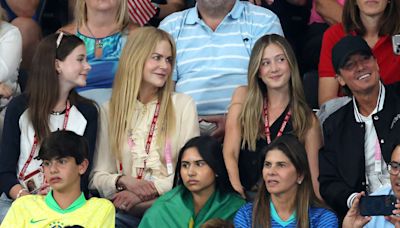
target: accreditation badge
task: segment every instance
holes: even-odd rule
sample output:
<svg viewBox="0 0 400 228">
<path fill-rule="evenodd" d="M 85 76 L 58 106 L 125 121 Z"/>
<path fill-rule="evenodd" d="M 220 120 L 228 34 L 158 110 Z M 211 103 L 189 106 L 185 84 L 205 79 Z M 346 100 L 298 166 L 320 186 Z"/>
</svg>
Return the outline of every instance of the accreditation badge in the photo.
<svg viewBox="0 0 400 228">
<path fill-rule="evenodd" d="M 41 190 L 44 183 L 44 176 L 42 171 L 40 170 L 42 169 L 38 169 L 34 171 L 25 176 L 25 177 L 21 184 L 24 185 L 22 186 L 30 192 L 28 193 L 34 194 L 38 193 Z"/>
</svg>

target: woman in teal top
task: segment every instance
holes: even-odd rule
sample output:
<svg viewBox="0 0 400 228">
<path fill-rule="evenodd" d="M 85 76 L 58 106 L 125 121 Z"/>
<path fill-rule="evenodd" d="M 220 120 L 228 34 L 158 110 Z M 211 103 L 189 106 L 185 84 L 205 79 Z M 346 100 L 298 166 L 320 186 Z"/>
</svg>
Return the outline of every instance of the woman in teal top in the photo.
<svg viewBox="0 0 400 228">
<path fill-rule="evenodd" d="M 77 0 L 75 10 L 75 22 L 61 29 L 62 30 L 74 34 L 83 40 L 86 46 L 88 63 L 93 67 L 87 77 L 87 86 L 76 89 L 80 94 L 88 98 L 95 100 L 97 103 L 101 104 L 110 99 L 112 85 L 117 68 L 120 56 L 128 35 L 135 27 L 129 21 L 127 10 L 127 1 L 105 1 L 100 4 L 93 0 Z"/>
<path fill-rule="evenodd" d="M 232 220 L 236 212 L 245 202 L 241 197 L 234 192 L 228 178 L 226 169 L 223 158 L 221 145 L 217 140 L 209 136 L 201 136 L 190 139 L 180 151 L 177 164 L 175 181 L 178 185 L 169 192 L 160 197 L 145 214 L 139 226 L 140 227 L 199 227 L 209 219 L 218 218 L 226 220 Z"/>
<path fill-rule="evenodd" d="M 95 38 L 87 36 L 83 34 L 78 30 L 76 35 L 84 41 L 86 47 L 88 63 L 91 64 L 93 70 L 88 74 L 87 81 L 87 86 L 78 89 L 78 92 L 85 91 L 93 89 L 102 88 L 111 88 L 115 74 L 117 69 L 120 56 L 122 49 L 126 42 L 127 34 L 126 32 L 117 32 L 107 37 L 101 38 L 102 54 L 101 56 L 95 56 L 97 42 Z"/>
</svg>

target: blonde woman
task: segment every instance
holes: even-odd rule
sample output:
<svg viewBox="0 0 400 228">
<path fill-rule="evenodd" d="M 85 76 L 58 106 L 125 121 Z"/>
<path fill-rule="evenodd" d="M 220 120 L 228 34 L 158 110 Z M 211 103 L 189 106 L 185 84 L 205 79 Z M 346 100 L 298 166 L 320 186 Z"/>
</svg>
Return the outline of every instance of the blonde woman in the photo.
<svg viewBox="0 0 400 228">
<path fill-rule="evenodd" d="M 118 210 L 117 215 L 117 225 L 128 215 L 140 216 L 153 203 L 154 199 L 168 191 L 172 188 L 177 155 L 179 150 L 190 138 L 199 135 L 199 129 L 194 101 L 188 96 L 181 94 L 173 93 L 173 82 L 171 76 L 176 54 L 174 42 L 166 32 L 152 27 L 139 28 L 134 34 L 130 35 L 122 53 L 114 84 L 110 102 L 105 104 L 102 120 L 98 151 L 91 177 L 91 188 L 97 189 L 102 197 L 110 198 Z M 134 218 L 127 216 L 130 223 L 126 225 L 132 228 Z"/>
<path fill-rule="evenodd" d="M 88 76 L 86 86 L 76 89 L 80 94 L 84 96 L 92 99 L 101 104 L 109 100 L 111 94 L 111 90 L 121 53 L 126 41 L 128 34 L 136 27 L 129 23 L 127 4 L 127 0 L 109 0 L 100 2 L 96 0 L 76 0 L 75 9 L 75 21 L 69 25 L 65 26 L 61 30 L 74 34 L 80 38 L 85 42 L 88 59 L 92 69 Z"/>
<path fill-rule="evenodd" d="M 245 193 L 251 193 L 256 191 L 262 168 L 261 149 L 283 134 L 294 133 L 305 146 L 310 164 L 314 190 L 319 198 L 318 171 L 318 151 L 322 145 L 321 132 L 318 121 L 306 103 L 297 64 L 294 53 L 286 39 L 276 34 L 262 36 L 256 43 L 251 54 L 248 72 L 248 86 L 243 86 L 236 89 L 232 98 L 232 102 L 228 112 L 223 152 L 230 180 L 235 190 L 245 197 Z"/>
</svg>

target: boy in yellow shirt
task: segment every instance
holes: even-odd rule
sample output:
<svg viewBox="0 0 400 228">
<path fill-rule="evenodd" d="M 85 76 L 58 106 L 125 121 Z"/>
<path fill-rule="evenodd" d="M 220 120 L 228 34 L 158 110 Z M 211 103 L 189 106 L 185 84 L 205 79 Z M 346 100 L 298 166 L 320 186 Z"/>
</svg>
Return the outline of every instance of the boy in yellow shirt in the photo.
<svg viewBox="0 0 400 228">
<path fill-rule="evenodd" d="M 87 158 L 88 152 L 88 146 L 85 138 L 70 131 L 62 131 L 52 132 L 42 143 L 37 159 L 43 160 L 42 166 L 46 182 L 50 185 L 51 189 L 46 196 L 40 195 L 26 195 L 15 200 L 3 221 L 0 227 L 53 227 L 62 228 L 67 226 L 98 227 L 115 227 L 115 209 L 112 203 L 106 199 L 101 199 L 93 197 L 87 200 L 81 190 L 80 183 L 80 178 L 86 171 L 89 163 Z"/>
</svg>

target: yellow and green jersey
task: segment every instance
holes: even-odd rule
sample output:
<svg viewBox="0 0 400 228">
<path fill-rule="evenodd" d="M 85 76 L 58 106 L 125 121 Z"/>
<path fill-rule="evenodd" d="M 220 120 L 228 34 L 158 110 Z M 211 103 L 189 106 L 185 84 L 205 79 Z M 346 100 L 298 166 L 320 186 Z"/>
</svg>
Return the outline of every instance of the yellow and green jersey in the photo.
<svg viewBox="0 0 400 228">
<path fill-rule="evenodd" d="M 67 226 L 78 225 L 84 227 L 91 227 L 95 228 L 100 227 L 115 227 L 115 209 L 112 203 L 106 199 L 93 198 L 86 200 L 83 194 L 66 209 L 61 209 L 53 197 L 51 190 L 46 196 L 38 195 L 30 195 L 24 196 L 14 201 L 11 207 L 3 221 L 0 228 L 23 227 L 37 227 L 60 228 Z"/>
</svg>

